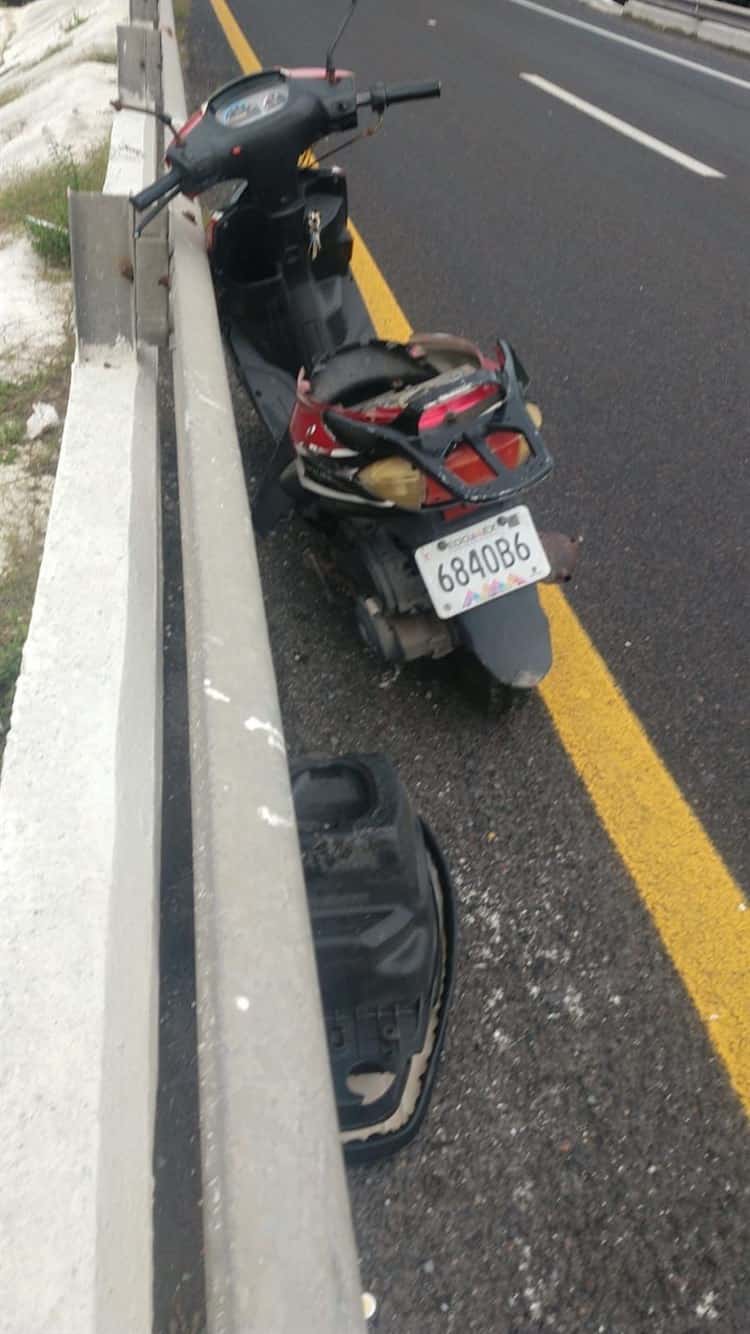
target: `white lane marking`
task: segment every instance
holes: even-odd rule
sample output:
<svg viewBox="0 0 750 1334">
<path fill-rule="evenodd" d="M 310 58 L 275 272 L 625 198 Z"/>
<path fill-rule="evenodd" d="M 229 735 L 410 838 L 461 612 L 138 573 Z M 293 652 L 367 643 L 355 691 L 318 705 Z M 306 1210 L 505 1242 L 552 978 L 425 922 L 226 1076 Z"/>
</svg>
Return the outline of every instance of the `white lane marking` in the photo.
<svg viewBox="0 0 750 1334">
<path fill-rule="evenodd" d="M 709 166 L 635 127 L 539 76 L 528 73 L 521 73 L 519 77 L 526 82 L 555 97 L 614 130 L 704 178 L 724 179 L 724 174 Z"/>
<path fill-rule="evenodd" d="M 741 78 L 682 56 L 653 47 L 646 43 L 610 31 L 597 25 L 551 9 L 532 0 L 509 0 L 509 2 L 593 33 L 605 39 L 612 40 L 639 50 L 658 58 L 698 72 L 702 74 L 750 91 L 750 81 Z"/>
</svg>

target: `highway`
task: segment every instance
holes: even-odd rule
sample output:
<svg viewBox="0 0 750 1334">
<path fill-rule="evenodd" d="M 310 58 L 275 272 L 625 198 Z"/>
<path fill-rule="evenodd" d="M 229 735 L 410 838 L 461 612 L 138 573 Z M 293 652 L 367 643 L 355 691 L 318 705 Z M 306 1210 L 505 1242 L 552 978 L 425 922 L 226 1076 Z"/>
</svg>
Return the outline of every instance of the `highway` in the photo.
<svg viewBox="0 0 750 1334">
<path fill-rule="evenodd" d="M 548 1329 L 558 1334 L 746 1334 L 750 1327 L 750 1088 L 748 763 L 748 273 L 750 186 L 750 62 L 565 0 L 362 0 L 337 56 L 362 83 L 440 77 L 443 100 L 391 110 L 379 135 L 346 154 L 352 216 L 378 268 L 368 293 L 382 326 L 453 330 L 490 346 L 498 333 L 511 339 L 531 372 L 557 470 L 530 500 L 538 522 L 585 536 L 576 582 L 549 600 L 559 666 L 542 694 L 492 725 L 463 694 L 449 663 L 386 671 L 362 650 L 345 603 L 329 604 L 304 554 L 314 539 L 295 522 L 259 545 L 288 745 L 293 750 L 387 750 L 443 843 L 459 888 L 462 941 L 451 1029 L 429 1120 L 414 1146 L 386 1165 L 350 1175 L 364 1285 L 379 1297 L 381 1330 L 393 1334 L 527 1334 Z M 265 64 L 320 65 L 343 8 L 339 0 L 194 0 L 188 27 L 190 93 L 196 103 L 255 57 Z M 250 473 L 260 469 L 267 445 L 238 387 L 236 408 Z"/>
</svg>

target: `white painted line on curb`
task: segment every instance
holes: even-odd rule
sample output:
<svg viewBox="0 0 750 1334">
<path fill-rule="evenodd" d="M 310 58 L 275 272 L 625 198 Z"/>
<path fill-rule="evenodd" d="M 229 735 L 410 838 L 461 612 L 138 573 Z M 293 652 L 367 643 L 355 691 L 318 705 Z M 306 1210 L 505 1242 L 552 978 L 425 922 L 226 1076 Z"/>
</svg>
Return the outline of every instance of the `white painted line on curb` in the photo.
<svg viewBox="0 0 750 1334">
<path fill-rule="evenodd" d="M 553 96 L 614 130 L 704 178 L 724 179 L 724 174 L 607 112 L 537 75 L 522 72 L 518 77 L 552 96 Z"/>
<path fill-rule="evenodd" d="M 743 79 L 697 61 L 671 53 L 637 40 L 611 31 L 596 24 L 588 22 L 560 12 L 531 0 L 508 0 L 513 4 L 591 32 L 603 38 L 617 42 L 642 51 L 655 57 L 750 91 L 750 81 Z"/>
</svg>

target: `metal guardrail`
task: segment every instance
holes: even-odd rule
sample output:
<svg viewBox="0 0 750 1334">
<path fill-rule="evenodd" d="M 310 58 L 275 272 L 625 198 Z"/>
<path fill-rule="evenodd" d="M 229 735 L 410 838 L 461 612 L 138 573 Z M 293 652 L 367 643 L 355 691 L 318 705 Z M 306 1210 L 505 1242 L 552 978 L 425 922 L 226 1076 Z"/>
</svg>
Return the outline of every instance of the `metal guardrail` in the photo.
<svg viewBox="0 0 750 1334">
<path fill-rule="evenodd" d="M 198 210 L 183 198 L 172 203 L 170 214 L 173 358 L 188 671 L 206 1284 L 209 1334 L 351 1334 L 363 1328 L 361 1289 L 323 1025 L 308 909 L 253 534 L 214 298 Z M 165 110 L 183 124 L 186 111 L 170 0 L 161 0 Z"/>
</svg>

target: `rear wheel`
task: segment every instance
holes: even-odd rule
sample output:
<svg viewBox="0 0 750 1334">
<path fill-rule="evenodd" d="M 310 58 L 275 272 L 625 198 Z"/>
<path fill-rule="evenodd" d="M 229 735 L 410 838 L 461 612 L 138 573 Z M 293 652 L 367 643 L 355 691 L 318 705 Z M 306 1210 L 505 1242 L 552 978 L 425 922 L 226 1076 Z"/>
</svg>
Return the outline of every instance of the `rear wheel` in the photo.
<svg viewBox="0 0 750 1334">
<path fill-rule="evenodd" d="M 463 692 L 475 708 L 490 720 L 498 720 L 524 707 L 533 693 L 532 689 L 515 688 L 497 679 L 480 661 L 475 655 L 467 650 L 457 653 L 457 661 L 459 678 Z"/>
</svg>

